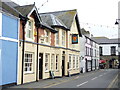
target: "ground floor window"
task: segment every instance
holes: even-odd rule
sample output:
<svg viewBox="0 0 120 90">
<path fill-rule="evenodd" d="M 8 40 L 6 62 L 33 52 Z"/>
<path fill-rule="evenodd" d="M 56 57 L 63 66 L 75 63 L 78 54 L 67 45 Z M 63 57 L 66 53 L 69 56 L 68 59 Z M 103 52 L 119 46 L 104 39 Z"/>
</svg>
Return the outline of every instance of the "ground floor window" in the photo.
<svg viewBox="0 0 120 90">
<path fill-rule="evenodd" d="M 77 54 L 76 59 L 76 68 L 79 68 L 79 56 Z"/>
<path fill-rule="evenodd" d="M 24 68 L 24 71 L 27 73 L 32 71 L 32 67 L 33 57 L 33 53 L 27 53 L 29 52 L 25 53 Z"/>
<path fill-rule="evenodd" d="M 49 54 L 47 52 L 45 55 L 45 71 L 48 71 L 49 69 Z"/>
<path fill-rule="evenodd" d="M 72 60 L 71 61 L 72 57 L 71 59 L 72 56 L 73 55 L 69 54 L 69 69 L 73 68 L 72 67 L 71 63 L 72 64 L 71 62 Z"/>
<path fill-rule="evenodd" d="M 73 55 L 73 70 L 75 67 L 75 55 Z"/>
<path fill-rule="evenodd" d="M 54 70 L 54 54 L 52 54 L 51 57 L 51 70 Z"/>
</svg>

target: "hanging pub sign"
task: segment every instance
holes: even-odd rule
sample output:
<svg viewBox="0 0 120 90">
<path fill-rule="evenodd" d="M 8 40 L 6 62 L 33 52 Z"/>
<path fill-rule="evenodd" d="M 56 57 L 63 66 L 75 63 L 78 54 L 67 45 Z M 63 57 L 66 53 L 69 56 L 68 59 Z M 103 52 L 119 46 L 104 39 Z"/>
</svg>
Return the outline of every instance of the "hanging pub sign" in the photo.
<svg viewBox="0 0 120 90">
<path fill-rule="evenodd" d="M 72 44 L 78 44 L 78 34 L 72 34 Z"/>
</svg>

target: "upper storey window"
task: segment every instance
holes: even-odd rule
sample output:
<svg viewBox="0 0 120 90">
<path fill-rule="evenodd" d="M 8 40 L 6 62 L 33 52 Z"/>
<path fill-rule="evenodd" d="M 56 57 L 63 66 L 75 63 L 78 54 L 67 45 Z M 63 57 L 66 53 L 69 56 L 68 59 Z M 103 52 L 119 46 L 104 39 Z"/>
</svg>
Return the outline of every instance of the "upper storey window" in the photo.
<svg viewBox="0 0 120 90">
<path fill-rule="evenodd" d="M 33 21 L 31 20 L 30 19 L 27 23 L 26 36 L 28 38 L 33 39 Z"/>
<path fill-rule="evenodd" d="M 65 31 L 62 31 L 62 45 L 65 46 Z"/>
</svg>

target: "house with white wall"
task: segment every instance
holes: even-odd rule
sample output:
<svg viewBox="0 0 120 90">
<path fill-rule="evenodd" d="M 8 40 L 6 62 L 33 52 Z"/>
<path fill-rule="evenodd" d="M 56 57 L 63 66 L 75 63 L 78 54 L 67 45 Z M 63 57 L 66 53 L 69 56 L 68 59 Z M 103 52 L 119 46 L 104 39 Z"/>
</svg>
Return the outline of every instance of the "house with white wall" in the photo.
<svg viewBox="0 0 120 90">
<path fill-rule="evenodd" d="M 94 37 L 94 40 L 99 43 L 99 49 L 100 53 L 99 51 L 100 57 L 101 60 L 105 60 L 106 62 L 106 63 L 105 67 L 108 68 L 117 68 L 118 66 L 118 62 L 119 64 L 118 59 L 118 38 L 114 39 L 110 39 L 106 37 Z"/>
<path fill-rule="evenodd" d="M 81 29 L 83 35 L 82 36 L 80 39 L 80 66 L 83 73 L 86 72 L 98 69 L 99 67 L 99 46 L 97 42 L 92 39 L 92 36 L 89 31 L 84 30 L 86 29 Z"/>
</svg>

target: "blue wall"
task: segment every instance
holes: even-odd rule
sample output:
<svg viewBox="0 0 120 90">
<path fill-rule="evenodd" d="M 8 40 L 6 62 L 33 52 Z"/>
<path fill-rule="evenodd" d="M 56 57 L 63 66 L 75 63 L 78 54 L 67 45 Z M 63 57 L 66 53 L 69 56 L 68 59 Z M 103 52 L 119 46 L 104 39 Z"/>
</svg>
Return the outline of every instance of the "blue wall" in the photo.
<svg viewBox="0 0 120 90">
<path fill-rule="evenodd" d="M 1 52 L 2 50 L 1 54 L 2 58 L 1 59 L 2 63 L 1 61 L 2 65 L 2 71 L 0 71 L 1 74 L 2 72 L 2 83 L 0 83 L 0 85 L 10 84 L 12 83 L 16 83 L 17 81 L 17 71 L 18 55 L 18 42 L 15 42 L 7 40 L 2 40 L 0 41 L 2 46 L 1 47 Z M 12 39 L 18 39 L 18 20 L 10 16 L 7 16 L 3 14 L 2 17 L 2 37 L 6 37 Z"/>
<path fill-rule="evenodd" d="M 12 17 L 12 18 L 9 16 L 3 14 L 2 17 L 2 26 L 3 30 L 2 35 L 3 37 L 7 37 L 15 39 L 18 39 L 18 31 L 15 29 L 18 29 L 18 20 Z"/>
<path fill-rule="evenodd" d="M 13 83 L 17 82 L 17 67 L 18 53 L 18 45 L 17 47 L 18 43 L 16 42 L 14 42 L 2 40 L 2 55 L 1 53 L 2 57 L 2 82 L 3 86 L 5 84 Z"/>
<path fill-rule="evenodd" d="M 2 63 L 1 52 L 2 44 L 2 40 L 0 40 L 0 85 L 2 85 Z"/>
</svg>

